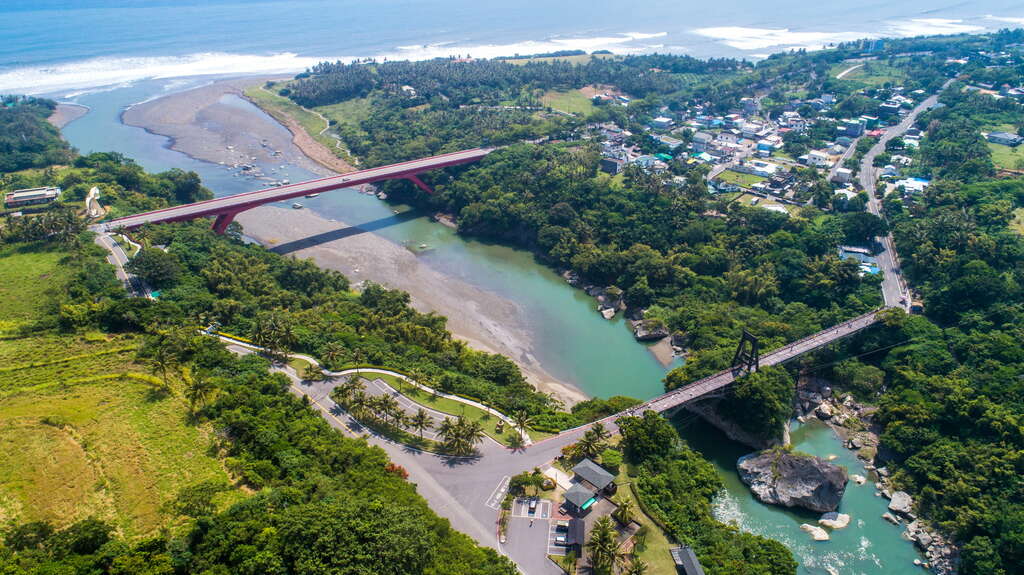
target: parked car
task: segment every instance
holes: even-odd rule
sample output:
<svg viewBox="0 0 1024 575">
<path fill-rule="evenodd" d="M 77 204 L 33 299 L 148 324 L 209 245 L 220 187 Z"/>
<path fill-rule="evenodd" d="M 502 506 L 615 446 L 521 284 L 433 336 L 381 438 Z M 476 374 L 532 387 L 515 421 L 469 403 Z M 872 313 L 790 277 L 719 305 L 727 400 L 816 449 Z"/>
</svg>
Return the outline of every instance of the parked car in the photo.
<svg viewBox="0 0 1024 575">
<path fill-rule="evenodd" d="M 537 498 L 531 498 L 529 504 L 529 513 L 531 514 L 535 513 L 537 508 L 538 502 Z"/>
<path fill-rule="evenodd" d="M 565 520 L 558 520 L 555 524 L 556 530 L 562 532 L 568 531 L 569 527 L 569 521 Z"/>
<path fill-rule="evenodd" d="M 561 546 L 566 546 L 568 545 L 566 536 L 564 535 L 559 535 L 555 537 L 554 541 L 556 545 Z"/>
</svg>

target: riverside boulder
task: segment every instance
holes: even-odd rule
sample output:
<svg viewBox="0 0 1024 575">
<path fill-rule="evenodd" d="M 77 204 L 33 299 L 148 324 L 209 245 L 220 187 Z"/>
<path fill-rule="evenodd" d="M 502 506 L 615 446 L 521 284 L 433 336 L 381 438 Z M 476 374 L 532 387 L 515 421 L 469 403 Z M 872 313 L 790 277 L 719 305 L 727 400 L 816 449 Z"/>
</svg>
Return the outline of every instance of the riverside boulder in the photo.
<svg viewBox="0 0 1024 575">
<path fill-rule="evenodd" d="M 757 499 L 765 503 L 804 508 L 821 513 L 835 511 L 843 497 L 848 479 L 846 470 L 815 456 L 793 454 L 776 449 L 745 455 L 738 460 L 737 466 L 741 480 L 748 485 Z"/>
</svg>

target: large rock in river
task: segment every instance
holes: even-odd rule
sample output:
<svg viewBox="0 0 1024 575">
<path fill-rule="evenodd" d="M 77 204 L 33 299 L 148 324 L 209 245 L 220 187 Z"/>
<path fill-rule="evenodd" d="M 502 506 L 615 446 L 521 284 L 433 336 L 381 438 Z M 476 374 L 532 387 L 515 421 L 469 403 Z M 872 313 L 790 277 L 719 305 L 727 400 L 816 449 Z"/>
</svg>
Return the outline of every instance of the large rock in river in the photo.
<svg viewBox="0 0 1024 575">
<path fill-rule="evenodd" d="M 635 322 L 633 326 L 635 338 L 639 341 L 655 341 L 660 340 L 670 335 L 669 331 L 664 322 L 658 319 L 646 319 Z"/>
<path fill-rule="evenodd" d="M 749 486 L 756 497 L 762 502 L 790 507 L 799 507 L 822 513 L 836 510 L 843 496 L 848 479 L 846 470 L 817 457 L 806 455 L 797 455 L 774 449 L 741 457 L 736 464 L 741 480 Z"/>
</svg>

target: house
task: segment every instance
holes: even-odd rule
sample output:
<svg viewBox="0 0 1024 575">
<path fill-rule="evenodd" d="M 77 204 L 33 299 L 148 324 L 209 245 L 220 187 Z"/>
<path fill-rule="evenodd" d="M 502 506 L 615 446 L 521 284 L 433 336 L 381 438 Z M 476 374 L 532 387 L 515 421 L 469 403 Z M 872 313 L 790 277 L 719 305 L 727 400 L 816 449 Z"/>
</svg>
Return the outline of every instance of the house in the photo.
<svg viewBox="0 0 1024 575">
<path fill-rule="evenodd" d="M 807 164 L 814 167 L 823 168 L 830 168 L 833 164 L 830 156 L 823 152 L 817 150 L 813 150 L 807 154 L 806 153 Z"/>
<path fill-rule="evenodd" d="M 899 175 L 899 171 L 897 167 L 891 164 L 888 164 L 882 168 L 882 177 L 894 177 Z"/>
<path fill-rule="evenodd" d="M 588 458 L 585 458 L 575 466 L 572 470 L 576 476 L 576 479 L 584 481 L 592 486 L 597 490 L 602 492 L 611 493 L 615 492 L 614 476 L 609 472 Z"/>
<path fill-rule="evenodd" d="M 37 188 L 17 190 L 6 194 L 4 201 L 5 206 L 9 208 L 40 204 L 47 204 L 55 201 L 61 196 L 61 189 L 56 187 L 41 187 Z"/>
<path fill-rule="evenodd" d="M 1019 136 L 1019 135 L 1006 132 L 992 132 L 985 137 L 988 141 L 993 143 L 1011 147 L 1015 147 L 1024 142 L 1024 137 Z"/>
<path fill-rule="evenodd" d="M 837 169 L 832 177 L 832 181 L 839 183 L 844 184 L 851 182 L 853 178 L 853 171 L 847 168 L 842 167 Z"/>
<path fill-rule="evenodd" d="M 864 133 L 865 124 L 858 120 L 853 120 L 849 119 L 841 122 L 839 128 L 840 133 L 847 136 L 855 138 L 860 136 Z"/>
<path fill-rule="evenodd" d="M 606 157 L 601 159 L 600 166 L 601 171 L 613 175 L 618 174 L 622 169 L 625 163 L 623 159 L 617 158 Z"/>
<path fill-rule="evenodd" d="M 694 152 L 698 153 L 706 151 L 708 147 L 714 140 L 714 136 L 705 132 L 697 132 L 692 138 L 692 148 Z"/>
<path fill-rule="evenodd" d="M 570 550 L 574 550 L 578 555 L 582 552 L 582 548 L 587 542 L 585 536 L 585 532 L 586 528 L 584 520 L 577 518 L 570 519 L 567 531 L 565 535 L 566 539 L 566 547 Z"/>
<path fill-rule="evenodd" d="M 653 138 L 673 150 L 677 148 L 684 143 L 683 141 L 666 135 L 658 135 Z"/>
<path fill-rule="evenodd" d="M 930 182 L 927 180 L 920 178 L 908 178 L 894 182 L 896 188 L 902 187 L 905 194 L 909 195 L 912 194 L 921 194 L 926 189 Z"/>
<path fill-rule="evenodd" d="M 689 546 L 671 547 L 669 551 L 675 564 L 677 573 L 681 575 L 705 575 L 705 574 L 693 550 Z"/>
<path fill-rule="evenodd" d="M 660 116 L 650 121 L 650 126 L 656 129 L 665 130 L 671 128 L 675 122 L 671 118 Z"/>
<path fill-rule="evenodd" d="M 579 514 L 584 512 L 597 501 L 597 492 L 588 488 L 582 483 L 575 483 L 566 492 L 564 496 L 565 502 L 565 506 L 570 512 Z"/>
<path fill-rule="evenodd" d="M 893 101 L 888 101 L 881 104 L 878 110 L 880 115 L 885 116 L 889 116 L 897 114 L 901 108 L 901 104 Z"/>
<path fill-rule="evenodd" d="M 750 174 L 762 177 L 770 178 L 782 168 L 778 164 L 757 160 L 752 160 L 735 166 L 731 169 L 737 172 Z"/>
</svg>

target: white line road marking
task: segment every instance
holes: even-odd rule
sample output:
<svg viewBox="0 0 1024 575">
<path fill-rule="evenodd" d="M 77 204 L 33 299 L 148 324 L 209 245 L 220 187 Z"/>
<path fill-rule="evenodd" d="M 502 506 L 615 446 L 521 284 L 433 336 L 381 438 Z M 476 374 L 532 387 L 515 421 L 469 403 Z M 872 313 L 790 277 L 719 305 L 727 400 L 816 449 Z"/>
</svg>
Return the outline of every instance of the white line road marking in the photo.
<svg viewBox="0 0 1024 575">
<path fill-rule="evenodd" d="M 517 499 L 513 505 L 511 516 L 516 517 L 540 520 L 546 520 L 550 517 L 551 509 L 551 502 L 546 500 L 539 501 L 537 507 L 532 514 L 529 510 L 529 499 L 521 500 Z"/>
<path fill-rule="evenodd" d="M 547 540 L 547 555 L 565 556 L 566 552 L 566 547 L 559 545 L 555 542 L 556 537 L 564 534 L 557 530 L 557 526 L 553 524 L 550 527 Z"/>
<path fill-rule="evenodd" d="M 496 510 L 500 509 L 502 501 L 503 500 L 509 484 L 510 476 L 504 476 L 489 497 L 486 504 L 490 508 Z"/>
</svg>

